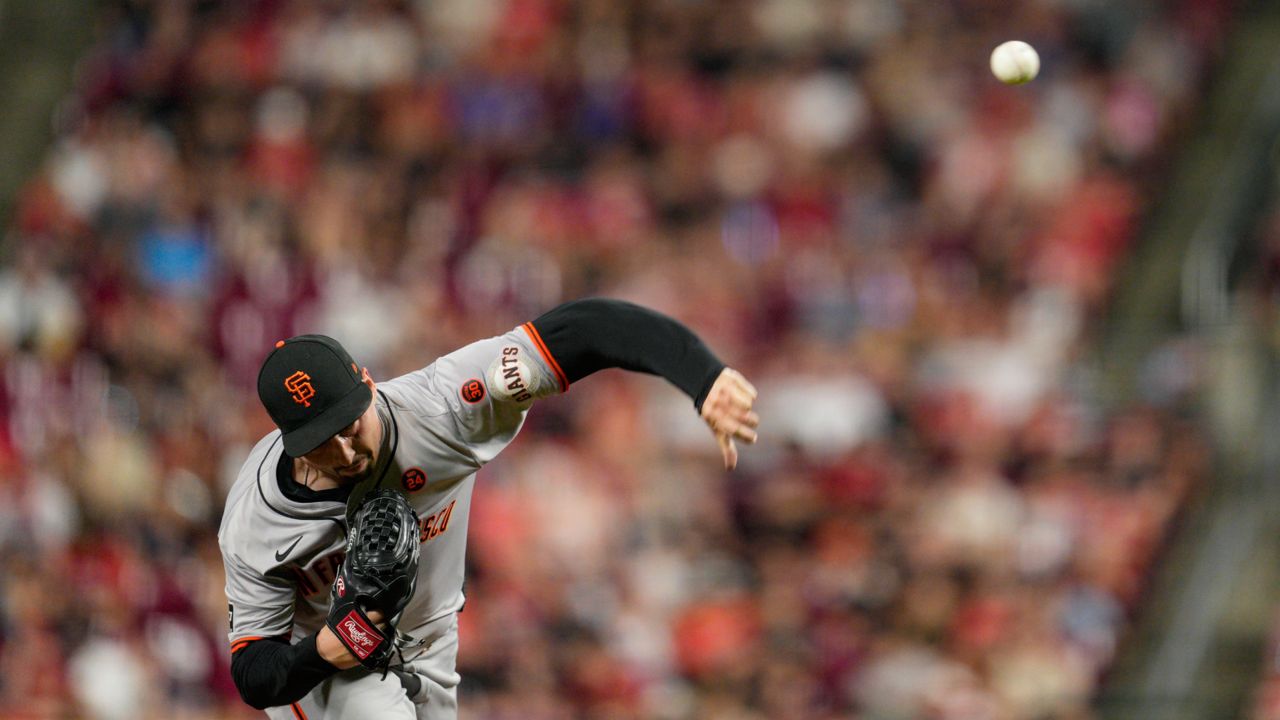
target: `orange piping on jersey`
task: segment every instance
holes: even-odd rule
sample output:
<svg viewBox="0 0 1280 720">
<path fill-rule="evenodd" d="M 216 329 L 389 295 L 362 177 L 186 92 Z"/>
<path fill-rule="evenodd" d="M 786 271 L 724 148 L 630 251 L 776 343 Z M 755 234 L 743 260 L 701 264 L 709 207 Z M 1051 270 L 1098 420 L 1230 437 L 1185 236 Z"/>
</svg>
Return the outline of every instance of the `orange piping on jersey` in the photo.
<svg viewBox="0 0 1280 720">
<path fill-rule="evenodd" d="M 298 702 L 296 702 L 292 704 L 291 703 L 290 707 L 296 719 L 297 720 L 308 720 L 307 716 L 302 710 Z"/>
<path fill-rule="evenodd" d="M 234 654 L 253 642 L 259 640 L 263 639 L 262 636 L 252 636 L 248 637 L 242 638 L 234 642 L 231 646 L 231 654 Z"/>
<path fill-rule="evenodd" d="M 566 392 L 569 386 L 569 382 L 566 375 L 545 344 L 539 334 L 532 322 L 527 322 L 522 326 L 546 361 L 555 373 L 560 384 L 561 392 Z"/>
</svg>

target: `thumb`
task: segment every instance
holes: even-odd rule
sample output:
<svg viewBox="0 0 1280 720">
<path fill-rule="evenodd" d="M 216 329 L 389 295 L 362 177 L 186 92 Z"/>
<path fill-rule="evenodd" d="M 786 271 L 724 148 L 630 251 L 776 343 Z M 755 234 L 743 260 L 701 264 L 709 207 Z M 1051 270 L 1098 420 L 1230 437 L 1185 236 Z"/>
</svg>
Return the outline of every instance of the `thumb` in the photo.
<svg viewBox="0 0 1280 720">
<path fill-rule="evenodd" d="M 716 432 L 716 438 L 721 450 L 725 465 L 725 470 L 731 470 L 735 468 L 737 463 L 738 457 L 736 446 L 731 436 L 726 433 Z"/>
</svg>

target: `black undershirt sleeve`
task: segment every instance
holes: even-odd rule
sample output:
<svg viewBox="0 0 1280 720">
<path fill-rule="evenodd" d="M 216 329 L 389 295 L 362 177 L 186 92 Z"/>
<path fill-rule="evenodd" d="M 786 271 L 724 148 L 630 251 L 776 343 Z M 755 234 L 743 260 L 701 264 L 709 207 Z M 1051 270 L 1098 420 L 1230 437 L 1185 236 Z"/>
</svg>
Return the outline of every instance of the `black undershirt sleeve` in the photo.
<svg viewBox="0 0 1280 720">
<path fill-rule="evenodd" d="M 265 638 L 251 642 L 233 655 L 231 665 L 233 680 L 244 702 L 256 709 L 286 705 L 296 702 L 323 680 L 337 673 L 338 669 L 320 656 L 316 647 L 316 636 L 312 635 L 292 646 L 284 637 Z"/>
<path fill-rule="evenodd" d="M 551 354 L 560 365 L 570 384 L 598 370 L 615 367 L 662 376 L 693 399 L 699 410 L 713 383 L 725 366 L 698 337 L 682 324 L 660 313 L 624 301 L 593 298 L 568 302 L 549 311 L 532 322 Z"/>
</svg>

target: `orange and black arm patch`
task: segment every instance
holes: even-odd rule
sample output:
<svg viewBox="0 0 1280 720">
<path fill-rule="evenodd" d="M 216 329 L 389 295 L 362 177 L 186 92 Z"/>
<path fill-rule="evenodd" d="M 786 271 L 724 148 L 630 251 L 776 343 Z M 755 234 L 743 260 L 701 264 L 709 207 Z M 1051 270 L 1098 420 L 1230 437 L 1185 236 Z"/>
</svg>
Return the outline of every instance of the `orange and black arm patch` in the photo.
<svg viewBox="0 0 1280 720">
<path fill-rule="evenodd" d="M 691 397 L 699 409 L 711 386 L 725 366 L 692 331 L 674 319 L 634 304 L 616 300 L 594 298 L 568 302 L 549 311 L 524 327 L 565 387 L 596 371 L 613 367 L 662 376 Z"/>
</svg>

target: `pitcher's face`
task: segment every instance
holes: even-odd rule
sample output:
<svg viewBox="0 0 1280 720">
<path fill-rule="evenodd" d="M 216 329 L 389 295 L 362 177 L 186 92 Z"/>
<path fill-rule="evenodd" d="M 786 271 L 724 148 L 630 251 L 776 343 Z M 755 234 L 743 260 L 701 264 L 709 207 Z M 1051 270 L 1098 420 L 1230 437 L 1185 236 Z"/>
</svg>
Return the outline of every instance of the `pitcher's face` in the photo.
<svg viewBox="0 0 1280 720">
<path fill-rule="evenodd" d="M 351 424 L 302 457 L 305 462 L 321 473 L 334 478 L 343 484 L 358 482 L 368 476 L 378 460 L 377 454 L 381 444 L 382 436 L 381 423 L 376 410 L 376 385 L 365 371 L 363 380 L 373 392 L 373 399 L 364 413 Z"/>
</svg>

